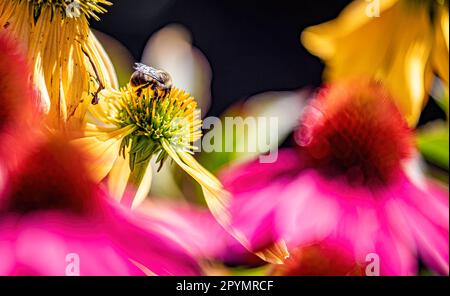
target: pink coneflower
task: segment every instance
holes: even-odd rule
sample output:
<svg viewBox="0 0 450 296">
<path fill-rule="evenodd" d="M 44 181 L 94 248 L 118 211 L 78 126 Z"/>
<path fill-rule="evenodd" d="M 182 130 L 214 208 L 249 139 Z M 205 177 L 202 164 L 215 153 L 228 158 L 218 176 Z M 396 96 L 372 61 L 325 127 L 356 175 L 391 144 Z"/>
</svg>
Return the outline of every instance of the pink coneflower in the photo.
<svg viewBox="0 0 450 296">
<path fill-rule="evenodd" d="M 449 226 L 449 211 L 448 190 L 422 176 L 412 177 L 410 165 L 416 158 L 412 134 L 386 92 L 378 83 L 364 81 L 351 81 L 334 84 L 321 91 L 306 108 L 295 136 L 298 147 L 279 151 L 278 159 L 274 164 L 249 163 L 224 171 L 221 179 L 234 197 L 232 207 L 234 226 L 246 234 L 255 249 L 263 248 L 275 240 L 285 239 L 291 249 L 317 244 L 325 239 L 339 242 L 340 247 L 349 251 L 357 265 L 365 264 L 367 255 L 373 253 L 379 256 L 381 275 L 408 275 L 417 273 L 418 257 L 433 270 L 442 274 L 448 274 Z"/>
<path fill-rule="evenodd" d="M 81 152 L 74 148 L 65 139 L 52 137 L 35 144 L 21 163 L 7 178 L 6 186 L 0 197 L 0 275 L 66 275 L 71 256 L 75 255 L 79 264 L 79 275 L 198 275 L 200 270 L 195 260 L 177 243 L 152 227 L 152 221 L 136 214 L 116 203 L 94 184 L 90 179 L 82 161 Z"/>
</svg>

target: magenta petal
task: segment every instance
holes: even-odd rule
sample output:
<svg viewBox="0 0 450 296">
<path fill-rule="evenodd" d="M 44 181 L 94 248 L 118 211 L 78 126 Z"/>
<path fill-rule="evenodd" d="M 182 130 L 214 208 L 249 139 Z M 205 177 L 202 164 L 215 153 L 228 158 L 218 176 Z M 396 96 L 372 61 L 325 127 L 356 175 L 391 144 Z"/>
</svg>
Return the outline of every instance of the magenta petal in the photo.
<svg viewBox="0 0 450 296">
<path fill-rule="evenodd" d="M 0 220 L 0 263 L 0 275 L 65 275 L 68 264 L 66 257 L 71 254 L 76 254 L 80 261 L 80 275 L 199 275 L 201 272 L 196 260 L 174 241 L 160 232 L 145 220 L 133 214 L 127 209 L 106 200 L 103 216 L 87 217 L 75 216 L 62 212 L 39 212 L 22 216 L 16 216 L 9 214 Z"/>
<path fill-rule="evenodd" d="M 224 172 L 222 180 L 233 195 L 232 207 L 233 225 L 246 235 L 254 247 L 259 248 L 281 239 L 285 240 L 291 250 L 314 244 L 319 244 L 324 240 L 332 240 L 338 243 L 340 247 L 351 252 L 355 257 L 355 262 L 365 262 L 367 254 L 376 253 L 380 259 L 381 273 L 387 275 L 411 275 L 417 273 L 418 263 L 418 255 L 434 270 L 442 274 L 449 274 L 448 252 L 449 209 L 448 190 L 430 182 L 422 188 L 413 183 L 400 171 L 393 176 L 389 182 L 369 184 L 359 183 L 349 184 L 350 175 L 333 175 L 307 165 L 308 159 L 303 159 L 300 152 L 289 149 L 284 149 L 279 152 L 279 160 L 273 164 L 261 164 L 254 162 Z"/>
<path fill-rule="evenodd" d="M 413 239 L 413 235 L 408 230 L 408 224 L 411 223 L 401 211 L 401 206 L 398 205 L 399 201 L 391 198 L 385 202 L 381 201 L 378 210 L 378 218 L 380 222 L 378 231 L 375 237 L 375 253 L 379 254 L 380 258 L 380 266 L 381 274 L 386 275 L 415 275 L 418 269 L 416 256 L 417 254 Z"/>
<path fill-rule="evenodd" d="M 275 226 L 276 212 L 279 206 L 283 204 L 286 198 L 285 189 L 295 175 L 290 175 L 289 172 L 296 173 L 301 163 L 298 155 L 295 150 L 286 149 L 279 152 L 277 162 L 269 164 L 265 163 L 260 163 L 256 161 L 239 166 L 233 169 L 226 170 L 221 173 L 221 179 L 225 187 L 232 193 L 233 197 L 230 209 L 233 217 L 232 222 L 232 226 L 245 235 L 250 244 L 252 251 L 258 251 L 271 245 L 279 239 L 281 234 L 277 230 Z"/>
<path fill-rule="evenodd" d="M 216 260 L 220 260 L 230 264 L 255 264 L 261 262 L 257 257 L 248 251 L 218 223 L 207 208 L 192 205 L 169 202 L 153 201 L 151 202 L 145 202 L 139 209 L 151 223 L 152 227 L 183 246 L 192 256 L 199 259 Z"/>
<path fill-rule="evenodd" d="M 15 217 L 4 219 L 0 222 L 2 231 L 0 233 L 0 249 L 7 252 L 1 252 L 0 271 L 1 275 L 53 275 L 58 276 L 65 275 L 70 262 L 71 253 L 79 257 L 79 275 L 144 275 L 144 273 L 131 263 L 125 253 L 121 251 L 102 229 L 97 227 L 90 221 L 83 222 L 54 213 L 42 214 L 30 215 L 25 218 Z"/>
<path fill-rule="evenodd" d="M 231 209 L 233 216 L 232 226 L 237 229 L 246 236 L 250 243 L 253 251 L 257 251 L 269 246 L 279 238 L 279 233 L 276 233 L 274 226 L 275 224 L 274 215 L 277 205 L 279 205 L 280 193 L 283 187 L 281 184 L 273 184 L 264 190 L 233 195 L 235 199 L 233 202 Z"/>
<path fill-rule="evenodd" d="M 418 209 L 425 218 L 435 225 L 449 231 L 449 202 L 448 189 L 445 188 L 429 180 L 424 186 L 424 188 L 420 188 L 408 181 L 405 182 L 403 182 L 403 186 L 401 190 L 404 192 L 402 195 L 407 203 L 412 207 Z"/>
<path fill-rule="evenodd" d="M 414 208 L 404 202 L 403 207 L 405 215 L 407 215 L 410 222 L 410 229 L 414 236 L 419 253 L 426 264 L 430 266 L 435 271 L 441 274 L 448 275 L 449 273 L 449 235 L 448 231 L 433 224 L 420 213 L 419 209 Z"/>
<path fill-rule="evenodd" d="M 175 240 L 193 255 L 197 258 L 210 258 L 215 257 L 222 252 L 227 236 L 231 237 L 216 221 L 208 209 L 170 202 L 145 201 L 138 209 L 155 228 Z M 214 236 L 214 240 L 210 239 Z"/>
<path fill-rule="evenodd" d="M 119 205 L 113 204 L 112 218 L 106 226 L 109 233 L 117 242 L 124 252 L 126 252 L 130 258 L 149 269 L 154 275 L 200 275 L 201 271 L 195 259 L 180 245 L 162 232 L 158 230 L 157 224 L 136 213 L 129 212 L 127 208 L 123 208 Z"/>
<path fill-rule="evenodd" d="M 380 275 L 398 276 L 399 275 L 415 275 L 417 271 L 417 263 L 414 252 L 411 251 L 410 246 L 401 242 L 391 231 L 385 224 L 377 233 L 375 237 L 375 245 L 372 253 L 379 255 L 380 271 Z"/>
<path fill-rule="evenodd" d="M 304 165 L 299 153 L 294 149 L 284 149 L 279 151 L 277 159 L 274 163 L 261 163 L 258 161 L 254 161 L 229 168 L 220 172 L 220 178 L 224 186 L 233 194 L 247 192 L 259 189 L 264 189 L 267 185 L 279 180 L 285 180 L 286 183 L 295 176 L 301 169 Z"/>
<path fill-rule="evenodd" d="M 279 206 L 276 212 L 276 224 L 279 234 L 280 232 L 290 247 L 294 247 L 304 244 L 309 244 L 312 242 L 316 242 L 329 236 L 338 222 L 340 212 L 340 208 L 338 203 L 327 195 L 320 186 L 319 176 L 311 171 L 305 171 L 289 184 L 285 188 L 282 192 L 285 197 L 283 201 Z"/>
</svg>

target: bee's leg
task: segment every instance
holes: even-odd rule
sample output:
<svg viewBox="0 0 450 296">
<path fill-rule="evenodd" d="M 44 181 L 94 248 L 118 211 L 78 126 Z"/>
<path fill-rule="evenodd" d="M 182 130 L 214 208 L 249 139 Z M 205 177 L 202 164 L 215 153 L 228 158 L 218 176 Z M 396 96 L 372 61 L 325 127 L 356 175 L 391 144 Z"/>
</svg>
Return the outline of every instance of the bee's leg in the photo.
<svg viewBox="0 0 450 296">
<path fill-rule="evenodd" d="M 164 97 L 168 96 L 169 95 L 171 91 L 171 87 L 167 87 L 169 88 L 164 88 Z"/>
<path fill-rule="evenodd" d="M 135 91 L 137 96 L 140 97 L 142 92 L 143 87 L 139 87 L 139 88 L 135 90 L 137 91 Z"/>
<path fill-rule="evenodd" d="M 99 85 L 96 91 L 94 92 L 93 97 L 91 101 L 91 104 L 95 105 L 99 103 L 99 98 L 98 96 L 101 91 L 105 88 L 103 84 L 102 84 L 100 80 L 98 81 Z"/>
<path fill-rule="evenodd" d="M 101 81 L 99 79 L 98 82 L 99 85 L 97 89 L 93 94 L 93 97 L 91 101 L 91 104 L 95 105 L 99 103 L 99 98 L 98 96 L 101 91 L 105 88 Z"/>
<path fill-rule="evenodd" d="M 164 98 L 166 97 L 168 93 L 167 94 L 167 90 L 168 89 L 164 88 L 162 89 L 161 90 L 161 97 Z"/>
<path fill-rule="evenodd" d="M 154 97 L 157 98 L 159 97 L 159 93 L 157 85 L 153 83 L 152 85 L 151 83 L 151 88 L 154 94 Z"/>
</svg>

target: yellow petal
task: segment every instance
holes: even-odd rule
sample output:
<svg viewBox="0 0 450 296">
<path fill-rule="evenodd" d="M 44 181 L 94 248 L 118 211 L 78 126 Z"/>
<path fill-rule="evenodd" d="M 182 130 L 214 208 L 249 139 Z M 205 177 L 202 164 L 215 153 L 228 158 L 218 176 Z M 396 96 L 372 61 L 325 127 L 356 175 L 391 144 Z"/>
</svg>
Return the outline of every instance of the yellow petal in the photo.
<svg viewBox="0 0 450 296">
<path fill-rule="evenodd" d="M 281 240 L 268 247 L 261 251 L 254 253 L 262 259 L 273 264 L 283 264 L 285 259 L 286 260 L 289 256 L 289 252 L 285 242 Z"/>
<path fill-rule="evenodd" d="M 92 177 L 96 182 L 100 182 L 111 170 L 116 160 L 119 156 L 121 145 L 123 138 L 130 134 L 135 130 L 135 126 L 127 126 L 123 128 L 108 132 L 99 132 L 98 134 L 78 139 L 72 141 L 74 145 L 76 145 L 85 151 L 88 158 L 86 162 Z"/>
<path fill-rule="evenodd" d="M 140 164 L 136 164 L 133 171 L 130 170 L 130 155 L 129 150 L 131 146 L 130 144 L 125 152 L 125 159 L 121 156 L 117 158 L 108 176 L 108 188 L 110 193 L 116 200 L 121 202 L 132 208 L 138 207 L 148 195 L 151 187 L 152 177 L 152 167 L 150 161 Z"/>
<path fill-rule="evenodd" d="M 339 47 L 344 46 L 354 46 L 363 40 L 358 40 L 358 37 L 364 37 L 363 32 L 373 32 L 382 31 L 387 19 L 386 14 L 390 8 L 396 4 L 400 0 L 394 0 L 380 1 L 380 18 L 372 18 L 367 16 L 366 11 L 369 3 L 363 0 L 356 0 L 347 6 L 336 19 L 319 25 L 310 27 L 304 30 L 301 37 L 302 42 L 309 51 L 325 60 L 332 58 L 338 51 L 341 52 Z M 348 44 L 342 39 L 354 39 L 359 42 L 355 44 Z M 383 28 L 373 29 L 382 24 Z M 368 38 L 370 35 L 366 35 Z"/>
<path fill-rule="evenodd" d="M 433 57 L 433 64 L 438 74 L 448 88 L 449 80 L 449 12 L 447 7 L 442 6 L 439 10 L 436 17 L 435 34 L 435 40 L 432 57 Z"/>
<path fill-rule="evenodd" d="M 95 124 L 100 125 L 109 125 L 114 124 L 109 113 L 110 111 L 111 105 L 118 104 L 122 95 L 119 91 L 113 89 L 108 87 L 103 90 L 99 93 L 99 103 L 94 105 L 92 104 L 89 105 L 88 121 Z"/>
<path fill-rule="evenodd" d="M 129 259 L 131 263 L 132 263 L 137 267 L 147 276 L 157 276 L 157 274 L 156 274 L 152 271 L 146 266 L 132 259 Z"/>
<path fill-rule="evenodd" d="M 125 192 L 130 174 L 131 173 L 130 169 L 129 160 L 129 154 L 127 151 L 125 154 L 125 158 L 121 156 L 117 157 L 117 158 L 108 176 L 108 190 L 112 197 L 116 200 L 120 202 Z"/>
<path fill-rule="evenodd" d="M 93 43 L 94 47 L 94 48 L 97 52 L 97 56 L 101 59 L 103 65 L 100 66 L 101 70 L 102 68 L 106 79 L 105 80 L 105 87 L 109 87 L 115 89 L 119 89 L 119 85 L 116 73 L 113 65 L 109 57 L 103 47 L 94 34 L 90 31 L 89 40 L 89 41 Z"/>
<path fill-rule="evenodd" d="M 410 46 L 404 47 L 403 54 L 396 57 L 389 72 L 384 77 L 381 75 L 380 80 L 384 81 L 391 92 L 398 107 L 405 117 L 410 126 L 415 126 L 418 121 L 430 89 L 432 80 L 432 73 L 428 57 L 429 57 L 431 49 L 431 45 L 428 41 L 418 40 L 416 43 L 411 43 Z"/>
<path fill-rule="evenodd" d="M 139 182 L 137 189 L 132 201 L 131 208 L 134 209 L 138 207 L 145 199 L 148 195 L 150 191 L 151 187 L 152 179 L 152 167 L 150 161 L 148 161 L 148 162 L 144 167 L 145 172 L 144 173 L 140 181 Z M 134 183 L 129 182 L 132 184 Z"/>
</svg>

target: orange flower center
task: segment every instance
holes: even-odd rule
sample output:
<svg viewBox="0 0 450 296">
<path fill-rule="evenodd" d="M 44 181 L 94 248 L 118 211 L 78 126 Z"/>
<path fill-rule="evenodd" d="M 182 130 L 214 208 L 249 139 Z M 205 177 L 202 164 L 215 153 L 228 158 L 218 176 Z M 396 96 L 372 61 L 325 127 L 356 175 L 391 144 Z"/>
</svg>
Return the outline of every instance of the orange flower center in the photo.
<svg viewBox="0 0 450 296">
<path fill-rule="evenodd" d="M 322 90 L 311 102 L 305 110 L 296 135 L 296 141 L 310 156 L 315 166 L 322 169 L 325 174 L 333 176 L 345 174 L 351 183 L 374 185 L 388 183 L 399 169 L 401 161 L 408 157 L 412 151 L 412 134 L 389 95 L 379 83 L 362 80 L 360 81 L 348 81 L 332 85 Z"/>
</svg>

